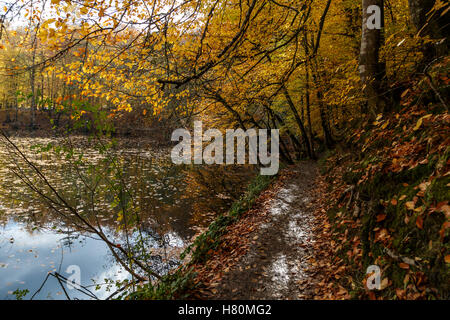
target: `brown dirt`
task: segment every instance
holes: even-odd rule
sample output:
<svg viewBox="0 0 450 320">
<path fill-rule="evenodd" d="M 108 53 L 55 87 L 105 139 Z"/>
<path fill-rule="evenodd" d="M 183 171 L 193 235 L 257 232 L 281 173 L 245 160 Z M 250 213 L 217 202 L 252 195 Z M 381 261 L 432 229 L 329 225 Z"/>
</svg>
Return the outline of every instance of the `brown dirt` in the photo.
<svg viewBox="0 0 450 320">
<path fill-rule="evenodd" d="M 318 228 L 318 222 L 314 215 L 317 205 L 315 182 L 317 175 L 317 168 L 315 163 L 311 161 L 306 161 L 283 172 L 275 185 L 261 195 L 252 210 L 245 214 L 239 222 L 229 228 L 228 232 L 224 239 L 224 243 L 216 254 L 205 266 L 197 266 L 203 286 L 200 290 L 198 298 L 215 299 L 309 299 L 314 298 L 317 279 L 322 277 L 316 277 L 317 269 L 313 267 L 315 259 L 314 254 L 315 232 Z"/>
</svg>

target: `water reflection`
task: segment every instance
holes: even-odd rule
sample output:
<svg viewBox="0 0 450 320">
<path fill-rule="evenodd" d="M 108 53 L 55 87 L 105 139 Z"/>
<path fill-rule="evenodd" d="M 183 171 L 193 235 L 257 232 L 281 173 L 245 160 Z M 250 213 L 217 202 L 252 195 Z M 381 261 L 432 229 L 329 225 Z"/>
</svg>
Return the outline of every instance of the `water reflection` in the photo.
<svg viewBox="0 0 450 320">
<path fill-rule="evenodd" d="M 78 265 L 81 269 L 81 284 L 94 285 L 94 280 L 100 285 L 105 278 L 119 280 L 130 277 L 112 258 L 107 247 L 102 241 L 79 235 L 74 235 L 70 237 L 66 234 L 54 232 L 50 230 L 41 230 L 27 231 L 24 224 L 11 220 L 1 229 L 0 246 L 0 260 L 3 264 L 0 270 L 0 299 L 14 299 L 12 292 L 19 289 L 35 290 L 39 289 L 48 272 L 57 272 L 68 277 L 66 271 L 69 265 Z M 62 288 L 56 279 L 50 277 L 42 291 L 34 299 L 65 299 Z M 108 296 L 107 285 L 102 285 L 100 290 L 95 292 L 99 298 Z M 68 290 L 70 297 L 75 298 L 86 299 L 86 296 L 75 290 Z"/>
<path fill-rule="evenodd" d="M 217 214 L 225 211 L 240 194 L 255 171 L 248 167 L 204 166 L 175 166 L 169 161 L 170 150 L 147 147 L 143 149 L 128 147 L 125 141 L 118 150 L 123 181 L 129 191 L 128 208 L 138 213 L 139 223 L 130 228 L 129 235 L 125 238 L 123 222 L 120 218 L 121 212 L 116 206 L 117 198 L 110 188 L 113 177 L 105 173 L 99 181 L 94 197 L 95 208 L 91 206 L 89 195 L 80 179 L 80 169 L 84 177 L 89 177 L 90 170 L 101 170 L 101 162 L 106 157 L 87 145 L 79 149 L 92 166 L 84 165 L 75 170 L 72 163 L 50 153 L 36 153 L 29 150 L 32 145 L 54 143 L 52 139 L 28 139 L 13 140 L 21 146 L 64 196 L 88 219 L 96 219 L 106 234 L 116 243 L 125 245 L 127 241 L 133 242 L 138 232 L 145 235 L 149 259 L 152 268 L 162 274 L 179 262 L 175 259 L 197 232 L 206 227 Z M 6 150 L 0 146 L 0 299 L 16 298 L 11 294 L 18 289 L 27 289 L 31 292 L 25 296 L 25 300 L 38 290 L 49 272 L 56 272 L 68 278 L 67 267 L 75 264 L 81 268 L 81 284 L 92 290 L 98 298 L 107 298 L 115 288 L 105 284 L 105 280 L 110 281 L 129 279 L 130 275 L 116 262 L 106 244 L 95 236 L 78 230 L 71 221 L 57 216 L 17 179 L 8 169 L 13 165 Z M 50 277 L 34 299 L 66 299 L 64 291 L 56 278 Z M 65 289 L 70 298 L 85 299 L 89 297 L 77 291 Z"/>
</svg>

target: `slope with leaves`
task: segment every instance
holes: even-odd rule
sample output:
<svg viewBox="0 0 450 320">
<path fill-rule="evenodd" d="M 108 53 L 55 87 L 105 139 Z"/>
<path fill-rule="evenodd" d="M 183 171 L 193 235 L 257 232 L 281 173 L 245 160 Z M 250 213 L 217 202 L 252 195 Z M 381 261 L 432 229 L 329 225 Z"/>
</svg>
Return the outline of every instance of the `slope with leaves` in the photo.
<svg viewBox="0 0 450 320">
<path fill-rule="evenodd" d="M 449 238 L 450 216 L 449 198 L 450 174 L 449 167 L 450 137 L 450 118 L 447 104 L 441 97 L 448 97 L 448 59 L 429 70 L 429 76 L 423 76 L 410 81 L 408 89 L 403 92 L 401 106 L 391 114 L 379 115 L 375 122 L 366 124 L 355 132 L 347 141 L 351 148 L 334 154 L 327 159 L 322 184 L 330 190 L 323 202 L 329 203 L 317 213 L 324 222 L 323 232 L 330 242 L 318 243 L 319 256 L 333 257 L 334 263 L 322 259 L 321 267 L 330 269 L 329 278 L 322 280 L 322 287 L 318 290 L 319 296 L 327 298 L 339 298 L 348 293 L 353 297 L 377 299 L 422 299 L 449 298 L 449 269 L 450 265 Z M 382 270 L 381 291 L 369 291 L 366 286 L 366 268 L 370 265 L 378 265 Z M 337 279 L 339 286 L 329 285 Z"/>
</svg>

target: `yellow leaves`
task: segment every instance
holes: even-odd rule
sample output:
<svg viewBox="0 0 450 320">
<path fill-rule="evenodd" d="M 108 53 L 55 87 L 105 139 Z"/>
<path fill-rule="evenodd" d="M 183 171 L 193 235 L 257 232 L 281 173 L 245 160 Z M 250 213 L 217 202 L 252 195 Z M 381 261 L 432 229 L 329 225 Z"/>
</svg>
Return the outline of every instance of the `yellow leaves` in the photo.
<svg viewBox="0 0 450 320">
<path fill-rule="evenodd" d="M 82 111 L 84 110 L 81 111 L 73 114 L 69 117 L 73 120 L 78 120 L 80 119 L 82 115 L 86 113 L 86 111 Z"/>
<path fill-rule="evenodd" d="M 428 118 L 432 116 L 433 115 L 430 114 L 426 115 L 420 118 L 417 122 L 414 128 L 412 129 L 415 131 L 417 131 L 421 126 L 423 122 L 423 120 Z"/>
<path fill-rule="evenodd" d="M 72 12 L 74 11 L 75 7 L 75 6 L 69 3 L 68 2 L 67 7 L 66 5 L 63 9 L 65 13 Z M 59 2 L 61 0 L 55 0 Z"/>
<path fill-rule="evenodd" d="M 446 255 L 444 259 L 446 263 L 449 263 L 450 265 L 450 255 Z"/>
<path fill-rule="evenodd" d="M 89 9 L 88 11 L 88 8 L 83 6 L 83 7 L 80 8 L 80 13 L 84 15 L 88 13 Z"/>
<path fill-rule="evenodd" d="M 43 40 L 45 41 L 47 39 L 48 35 L 48 30 L 44 28 L 43 28 L 39 30 L 39 37 Z"/>
<path fill-rule="evenodd" d="M 41 28 L 45 28 L 50 24 L 54 23 L 56 20 L 57 19 L 52 19 L 54 18 L 50 19 L 49 19 L 45 21 L 41 24 Z"/>
<path fill-rule="evenodd" d="M 118 110 L 123 111 L 131 112 L 133 110 L 130 103 L 126 103 L 121 105 L 118 107 Z"/>
<path fill-rule="evenodd" d="M 381 129 L 385 129 L 389 124 L 389 120 L 386 121 L 382 120 L 383 115 L 381 114 L 379 114 L 376 119 L 373 123 L 373 125 L 379 126 L 378 125 L 382 124 L 381 127 Z"/>
<path fill-rule="evenodd" d="M 420 127 L 422 124 L 423 118 L 420 118 L 417 122 L 414 128 L 412 129 L 415 131 L 417 131 Z"/>
</svg>

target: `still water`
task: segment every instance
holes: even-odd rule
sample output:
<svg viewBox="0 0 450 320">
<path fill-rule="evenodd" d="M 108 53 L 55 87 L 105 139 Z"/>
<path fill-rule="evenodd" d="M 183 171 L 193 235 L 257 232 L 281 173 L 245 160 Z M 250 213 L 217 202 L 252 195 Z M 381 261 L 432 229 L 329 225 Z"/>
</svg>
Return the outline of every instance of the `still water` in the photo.
<svg viewBox="0 0 450 320">
<path fill-rule="evenodd" d="M 44 138 L 12 138 L 13 141 L 36 166 L 65 199 L 88 219 L 94 220 L 113 243 L 125 245 L 134 241 L 136 232 L 144 234 L 146 241 L 146 249 L 152 269 L 162 274 L 177 266 L 179 255 L 198 232 L 204 229 L 218 214 L 226 211 L 234 200 L 239 197 L 256 171 L 253 167 L 215 166 L 176 166 L 171 163 L 169 147 L 153 147 L 151 143 L 122 139 L 106 156 L 84 138 L 74 136 L 69 143 L 75 146 L 75 155 L 71 158 L 66 157 L 64 152 L 55 152 L 56 145 L 67 145 L 67 141 Z M 13 172 L 25 173 L 32 183 L 45 189 L 30 172 L 26 164 L 16 159 L 4 143 L 0 141 L 0 299 L 15 299 L 20 292 L 24 293 L 23 299 L 104 299 L 117 289 L 114 283 L 131 277 L 114 258 L 106 244 L 95 234 L 80 230 L 73 222 L 58 215 Z M 123 211 L 118 209 L 117 191 L 110 187 L 124 184 L 127 191 L 127 210 L 133 213 L 134 221 L 128 221 L 130 228 L 124 227 Z M 70 289 L 63 279 L 71 276 L 73 265 L 80 269 L 82 290 Z M 104 159 L 114 153 L 115 175 L 108 169 L 113 165 Z M 77 163 L 76 159 L 83 159 L 83 164 Z M 90 189 L 95 184 L 95 193 Z M 62 276 L 58 279 L 55 274 Z"/>
</svg>

